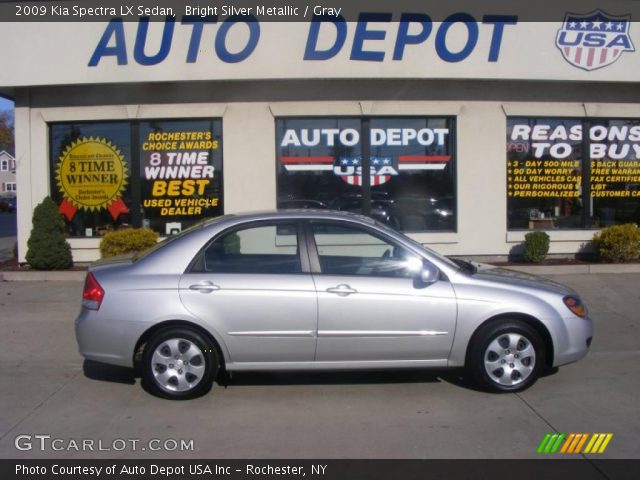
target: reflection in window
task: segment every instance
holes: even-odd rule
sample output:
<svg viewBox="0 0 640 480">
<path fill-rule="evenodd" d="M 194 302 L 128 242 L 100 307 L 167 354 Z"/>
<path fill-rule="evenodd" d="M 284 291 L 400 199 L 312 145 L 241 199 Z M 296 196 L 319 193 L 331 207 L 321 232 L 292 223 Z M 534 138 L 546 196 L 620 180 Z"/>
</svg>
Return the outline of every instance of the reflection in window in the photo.
<svg viewBox="0 0 640 480">
<path fill-rule="evenodd" d="M 402 247 L 359 228 L 341 226 L 328 223 L 313 223 L 313 231 L 322 273 L 333 275 L 353 275 L 413 278 L 420 271 L 422 264 L 421 260 L 417 258 Z"/>
<path fill-rule="evenodd" d="M 285 274 L 301 273 L 301 267 L 298 249 L 296 224 L 280 224 L 278 225 L 258 226 L 237 230 L 224 235 L 213 242 L 204 252 L 204 272 L 227 273 Z"/>
</svg>

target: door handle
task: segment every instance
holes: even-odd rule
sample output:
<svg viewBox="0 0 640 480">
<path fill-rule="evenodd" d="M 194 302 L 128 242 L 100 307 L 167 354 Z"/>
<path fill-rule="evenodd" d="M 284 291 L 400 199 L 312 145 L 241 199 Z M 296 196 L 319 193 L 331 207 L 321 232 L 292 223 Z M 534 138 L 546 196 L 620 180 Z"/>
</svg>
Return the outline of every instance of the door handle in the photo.
<svg viewBox="0 0 640 480">
<path fill-rule="evenodd" d="M 216 290 L 220 290 L 220 287 L 208 281 L 205 281 L 200 283 L 191 285 L 189 287 L 190 290 L 199 291 L 202 293 L 211 293 L 211 292 Z"/>
<path fill-rule="evenodd" d="M 326 289 L 326 292 L 338 294 L 340 296 L 347 296 L 354 293 L 357 293 L 357 290 L 351 288 L 349 285 L 345 284 L 341 284 L 331 288 Z"/>
</svg>

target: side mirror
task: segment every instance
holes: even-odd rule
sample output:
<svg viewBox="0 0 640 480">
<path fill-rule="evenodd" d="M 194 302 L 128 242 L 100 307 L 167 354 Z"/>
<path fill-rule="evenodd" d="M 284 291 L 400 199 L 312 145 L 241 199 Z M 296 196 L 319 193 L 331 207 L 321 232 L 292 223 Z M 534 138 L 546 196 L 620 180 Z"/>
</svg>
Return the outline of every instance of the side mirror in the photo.
<svg viewBox="0 0 640 480">
<path fill-rule="evenodd" d="M 432 264 L 425 262 L 422 267 L 420 274 L 420 279 L 425 285 L 429 285 L 434 283 L 439 280 L 440 276 L 439 269 Z"/>
</svg>

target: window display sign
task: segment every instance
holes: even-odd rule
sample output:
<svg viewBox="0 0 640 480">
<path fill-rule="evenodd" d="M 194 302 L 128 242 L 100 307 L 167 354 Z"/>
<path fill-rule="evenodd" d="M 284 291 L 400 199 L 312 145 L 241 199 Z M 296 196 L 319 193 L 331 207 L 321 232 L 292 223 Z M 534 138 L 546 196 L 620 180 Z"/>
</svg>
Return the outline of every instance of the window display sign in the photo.
<svg viewBox="0 0 640 480">
<path fill-rule="evenodd" d="M 591 196 L 595 198 L 640 198 L 640 124 L 612 122 L 607 125 L 592 125 L 589 130 L 591 169 Z"/>
<path fill-rule="evenodd" d="M 201 215 L 204 207 L 217 206 L 219 198 L 202 198 L 215 176 L 215 166 L 209 164 L 210 158 L 210 152 L 205 150 L 192 150 L 193 146 L 207 146 L 212 149 L 218 149 L 218 141 L 211 141 L 211 132 L 177 132 L 175 138 L 208 138 L 197 142 L 185 141 L 168 143 L 175 149 L 168 151 L 155 150 L 147 153 L 144 160 L 144 179 L 153 182 L 150 198 L 143 200 L 143 207 L 159 207 L 161 216 L 186 215 Z M 154 146 L 153 142 L 147 142 L 145 146 Z M 149 139 L 153 138 L 155 134 L 150 134 Z"/>
<path fill-rule="evenodd" d="M 634 119 L 620 120 L 595 119 L 591 120 L 567 119 L 515 119 L 508 119 L 507 146 L 507 193 L 509 201 L 509 228 L 587 228 L 640 220 L 640 122 Z"/>
<path fill-rule="evenodd" d="M 370 185 L 375 186 L 386 183 L 402 171 L 417 170 L 443 170 L 450 159 L 451 155 L 405 155 L 371 156 L 369 164 L 370 176 Z M 281 161 L 287 171 L 331 171 L 345 182 L 354 185 L 362 185 L 362 156 L 322 156 L 318 157 L 292 156 L 282 156 Z M 369 142 L 370 147 L 429 147 L 433 146 L 443 148 L 447 144 L 448 128 L 371 128 Z M 280 147 L 334 147 L 337 143 L 346 148 L 360 145 L 360 132 L 354 128 L 338 129 L 331 128 L 319 129 L 309 129 L 303 128 L 298 130 L 294 129 L 286 129 Z"/>
<path fill-rule="evenodd" d="M 222 121 L 218 119 L 190 120 L 95 122 L 75 122 L 55 123 L 50 125 L 50 152 L 51 170 L 56 173 L 50 177 L 52 197 L 59 205 L 59 210 L 66 218 L 66 228 L 69 235 L 75 237 L 101 236 L 108 231 L 124 227 L 150 227 L 162 235 L 177 233 L 204 218 L 222 215 Z"/>
<path fill-rule="evenodd" d="M 164 234 L 174 233 L 194 223 L 202 217 L 220 215 L 222 162 L 221 155 L 221 122 L 203 121 L 163 121 L 161 122 L 145 122 L 140 125 L 140 166 L 143 220 L 148 225 Z"/>
<path fill-rule="evenodd" d="M 576 160 L 574 146 L 580 146 L 579 125 L 565 124 L 539 124 L 515 123 L 510 126 L 510 132 L 507 148 L 508 159 L 507 172 L 507 182 L 508 196 L 516 198 L 571 198 L 581 196 L 581 160 Z"/>
<path fill-rule="evenodd" d="M 365 213 L 391 226 L 407 231 L 455 230 L 455 179 L 453 155 L 453 118 L 343 118 L 281 119 L 277 121 L 277 140 L 279 149 L 278 168 L 278 204 L 280 208 L 327 208 Z M 369 184 L 364 187 L 363 171 L 368 171 Z M 368 152 L 367 158 L 363 158 L 363 151 Z M 364 188 L 369 190 L 366 196 L 363 192 Z"/>
<path fill-rule="evenodd" d="M 59 190 L 63 197 L 58 210 L 66 216 L 68 220 L 72 220 L 78 209 L 91 211 L 103 209 L 107 209 L 114 220 L 122 213 L 127 213 L 128 209 L 122 199 L 122 194 L 127 182 L 127 166 L 119 149 L 106 138 L 82 137 L 68 145 L 60 157 L 57 167 L 56 179 Z"/>
</svg>

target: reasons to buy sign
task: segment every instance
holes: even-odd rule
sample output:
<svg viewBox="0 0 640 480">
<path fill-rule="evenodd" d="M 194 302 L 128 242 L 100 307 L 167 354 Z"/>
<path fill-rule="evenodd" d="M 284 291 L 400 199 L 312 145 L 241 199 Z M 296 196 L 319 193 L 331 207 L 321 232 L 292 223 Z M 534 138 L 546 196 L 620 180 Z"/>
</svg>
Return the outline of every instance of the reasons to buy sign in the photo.
<svg viewBox="0 0 640 480">
<path fill-rule="evenodd" d="M 105 138 L 83 137 L 74 141 L 64 149 L 57 166 L 56 180 L 59 190 L 63 197 L 59 210 L 69 221 L 73 218 L 78 209 L 92 211 L 106 208 L 115 220 L 121 213 L 127 213 L 128 209 L 121 198 L 127 183 L 127 166 L 124 158 L 118 148 Z"/>
<path fill-rule="evenodd" d="M 508 196 L 521 198 L 542 197 L 579 197 L 581 193 L 583 162 L 589 161 L 590 175 L 590 191 L 592 197 L 640 197 L 640 191 L 628 187 L 640 183 L 640 125 L 628 122 L 606 125 L 600 124 L 590 125 L 577 121 L 568 120 L 555 125 L 540 123 L 533 125 L 526 123 L 516 123 L 511 126 L 507 145 L 508 161 Z"/>
</svg>

